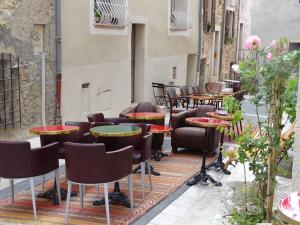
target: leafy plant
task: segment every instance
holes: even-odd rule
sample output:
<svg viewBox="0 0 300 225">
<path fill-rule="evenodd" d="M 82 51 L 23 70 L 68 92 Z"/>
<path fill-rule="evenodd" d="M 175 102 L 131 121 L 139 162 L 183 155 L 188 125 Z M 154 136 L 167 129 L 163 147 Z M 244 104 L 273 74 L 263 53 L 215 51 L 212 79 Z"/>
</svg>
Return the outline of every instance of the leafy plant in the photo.
<svg viewBox="0 0 300 225">
<path fill-rule="evenodd" d="M 239 147 L 238 153 L 240 162 L 244 163 L 248 162 L 251 170 L 255 176 L 255 181 L 258 187 L 258 196 L 263 203 L 262 205 L 264 209 L 267 221 L 272 221 L 272 213 L 274 190 L 276 184 L 275 179 L 277 171 L 277 161 L 282 155 L 281 142 L 291 140 L 282 140 L 281 137 L 282 130 L 284 126 L 283 121 L 283 113 L 287 114 L 288 120 L 292 122 L 295 120 L 296 112 L 296 95 L 298 80 L 290 77 L 295 68 L 299 67 L 300 61 L 300 50 L 291 52 L 287 52 L 288 46 L 288 42 L 286 38 L 281 38 L 271 43 L 271 47 L 263 48 L 260 47 L 260 39 L 256 36 L 250 36 L 246 42 L 246 46 L 251 50 L 258 54 L 258 59 L 247 60 L 239 64 L 239 68 L 243 86 L 248 92 L 254 94 L 254 98 L 252 101 L 256 108 L 258 127 L 255 134 L 250 125 L 237 140 Z M 265 107 L 267 114 L 267 121 L 262 121 L 258 112 L 259 107 Z M 247 213 L 244 217 L 248 218 Z"/>
</svg>

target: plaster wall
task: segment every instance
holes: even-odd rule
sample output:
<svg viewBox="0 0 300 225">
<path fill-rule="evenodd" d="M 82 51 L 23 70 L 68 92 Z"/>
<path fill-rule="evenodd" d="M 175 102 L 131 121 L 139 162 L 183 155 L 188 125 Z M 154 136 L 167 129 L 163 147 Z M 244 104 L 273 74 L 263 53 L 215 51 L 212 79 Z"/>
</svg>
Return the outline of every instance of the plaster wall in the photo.
<svg viewBox="0 0 300 225">
<path fill-rule="evenodd" d="M 90 83 L 90 100 L 91 104 L 97 97 L 97 90 L 103 86 L 111 90 L 111 108 L 104 111 L 105 116 L 117 116 L 121 110 L 131 105 L 131 74 L 131 25 L 119 34 L 108 33 L 104 34 L 101 30 L 91 32 L 90 15 L 90 2 L 86 0 L 77 0 L 75 5 L 73 0 L 64 0 L 62 3 L 62 77 L 62 112 L 63 120 L 72 119 L 79 119 L 86 120 L 86 114 L 101 110 L 91 106 L 89 110 L 84 112 L 80 109 L 81 89 L 83 83 Z M 186 82 L 187 64 L 187 58 L 188 54 L 195 54 L 197 46 L 197 26 L 198 0 L 190 0 L 190 13 L 193 19 L 193 28 L 187 32 L 169 35 L 168 22 L 169 0 L 153 0 L 149 1 L 143 0 L 129 0 L 129 7 L 132 17 L 132 23 L 144 24 L 144 34 L 140 35 L 146 41 L 137 54 L 142 54 L 144 58 L 144 65 L 138 65 L 138 82 L 136 90 L 139 94 L 138 101 L 153 101 L 153 96 L 151 82 L 157 82 L 168 83 L 172 81 L 179 85 L 184 85 Z M 177 78 L 172 79 L 172 72 L 173 67 L 177 68 Z"/>
<path fill-rule="evenodd" d="M 252 22 L 251 26 L 252 34 L 256 34 L 261 38 L 264 45 L 268 45 L 271 41 L 279 37 L 285 36 L 291 40 L 298 39 L 300 43 L 300 31 L 299 27 L 300 17 L 300 5 L 298 0 L 284 0 L 286 1 L 278 0 L 258 0 L 252 1 L 251 12 Z"/>
</svg>

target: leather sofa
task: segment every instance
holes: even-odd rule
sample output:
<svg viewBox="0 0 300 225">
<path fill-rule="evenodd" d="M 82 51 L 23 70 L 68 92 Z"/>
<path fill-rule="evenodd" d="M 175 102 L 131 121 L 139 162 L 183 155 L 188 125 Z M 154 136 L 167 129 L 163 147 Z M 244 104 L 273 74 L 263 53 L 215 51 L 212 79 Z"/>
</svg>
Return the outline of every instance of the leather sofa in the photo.
<svg viewBox="0 0 300 225">
<path fill-rule="evenodd" d="M 173 152 L 177 152 L 177 148 L 185 148 L 196 151 L 202 152 L 203 150 L 205 132 L 205 128 L 196 127 L 186 123 L 185 119 L 191 117 L 209 117 L 205 114 L 208 112 L 213 112 L 217 109 L 213 106 L 209 105 L 200 105 L 197 109 L 193 109 L 183 112 L 177 114 L 173 116 L 172 124 L 173 130 L 171 136 L 171 143 Z M 220 142 L 220 133 L 218 130 L 211 128 L 208 132 L 208 155 L 214 155 L 215 151 L 218 147 Z"/>
</svg>

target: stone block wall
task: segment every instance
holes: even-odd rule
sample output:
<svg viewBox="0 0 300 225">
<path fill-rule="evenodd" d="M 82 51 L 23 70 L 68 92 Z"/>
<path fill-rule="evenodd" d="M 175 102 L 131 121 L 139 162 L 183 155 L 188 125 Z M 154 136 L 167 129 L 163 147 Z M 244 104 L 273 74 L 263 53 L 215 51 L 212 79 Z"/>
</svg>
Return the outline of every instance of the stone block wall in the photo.
<svg viewBox="0 0 300 225">
<path fill-rule="evenodd" d="M 30 136 L 28 129 L 35 125 L 41 125 L 42 92 L 41 81 L 42 76 L 41 52 L 45 52 L 46 56 L 46 122 L 50 123 L 54 120 L 55 112 L 55 0 L 0 0 L 0 25 L 0 52 L 11 53 L 19 56 L 20 60 L 21 96 L 22 120 L 22 125 L 7 129 L 0 128 L 0 139 L 9 139 L 20 140 Z"/>
</svg>

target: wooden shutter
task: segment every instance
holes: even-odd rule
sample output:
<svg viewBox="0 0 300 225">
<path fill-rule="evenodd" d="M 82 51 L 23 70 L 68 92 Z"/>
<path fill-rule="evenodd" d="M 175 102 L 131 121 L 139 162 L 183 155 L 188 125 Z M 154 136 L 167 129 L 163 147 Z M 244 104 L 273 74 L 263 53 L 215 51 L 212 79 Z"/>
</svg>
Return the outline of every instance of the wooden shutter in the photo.
<svg viewBox="0 0 300 225">
<path fill-rule="evenodd" d="M 230 15 L 229 11 L 226 11 L 225 26 L 225 43 L 229 42 L 228 41 L 229 36 L 230 22 Z"/>
<path fill-rule="evenodd" d="M 215 32 L 213 31 L 215 31 L 216 17 L 216 0 L 212 0 L 212 5 L 211 20 L 211 26 L 212 24 L 211 29 L 211 31 Z"/>
<path fill-rule="evenodd" d="M 208 0 L 203 0 L 203 12 L 204 10 L 203 14 L 204 12 L 203 17 L 203 28 L 204 32 L 207 32 L 208 30 Z"/>
</svg>

